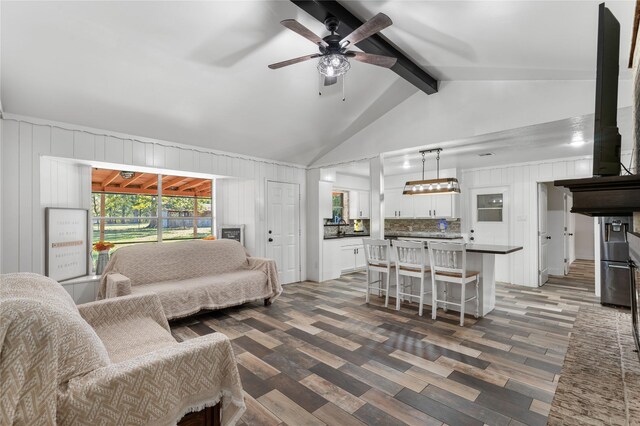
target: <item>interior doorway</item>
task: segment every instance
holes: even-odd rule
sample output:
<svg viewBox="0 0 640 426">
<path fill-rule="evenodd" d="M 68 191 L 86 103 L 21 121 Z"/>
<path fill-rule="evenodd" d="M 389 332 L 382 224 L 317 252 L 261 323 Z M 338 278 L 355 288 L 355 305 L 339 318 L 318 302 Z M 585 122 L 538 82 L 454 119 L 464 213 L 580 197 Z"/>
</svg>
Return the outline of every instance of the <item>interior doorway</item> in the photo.
<svg viewBox="0 0 640 426">
<path fill-rule="evenodd" d="M 572 277 L 577 274 L 589 277 L 584 283 L 593 289 L 591 277 L 594 277 L 595 265 L 595 230 L 593 218 L 570 212 L 574 202 L 571 193 L 563 188 L 555 187 L 552 182 L 540 182 L 538 186 L 538 259 L 539 285 L 543 285 L 550 281 L 556 283 L 558 277 Z"/>
<path fill-rule="evenodd" d="M 276 261 L 280 282 L 286 284 L 300 281 L 300 198 L 299 194 L 300 188 L 298 184 L 268 181 L 267 186 L 267 236 L 266 251 L 267 257 Z"/>
</svg>

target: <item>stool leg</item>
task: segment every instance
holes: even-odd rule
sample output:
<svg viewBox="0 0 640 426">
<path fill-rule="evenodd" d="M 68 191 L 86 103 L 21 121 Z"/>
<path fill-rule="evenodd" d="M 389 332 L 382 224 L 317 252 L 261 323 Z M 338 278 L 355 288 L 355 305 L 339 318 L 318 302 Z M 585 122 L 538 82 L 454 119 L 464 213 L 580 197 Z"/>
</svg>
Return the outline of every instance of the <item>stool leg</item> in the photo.
<svg viewBox="0 0 640 426">
<path fill-rule="evenodd" d="M 432 276 L 432 319 L 436 321 L 437 311 L 437 284 L 434 276 Z"/>
<path fill-rule="evenodd" d="M 396 268 L 396 310 L 399 311 L 400 309 L 401 304 L 400 299 L 400 279 L 399 268 Z"/>
<path fill-rule="evenodd" d="M 371 277 L 371 273 L 370 269 L 367 269 L 367 277 L 366 292 L 366 296 L 365 300 L 367 304 L 369 303 L 370 295 L 370 289 Z"/>
<path fill-rule="evenodd" d="M 386 278 L 386 282 L 385 301 L 385 307 L 388 307 L 389 298 L 390 282 L 390 269 L 387 269 Z"/>
<path fill-rule="evenodd" d="M 476 276 L 475 284 L 476 298 L 476 311 L 475 318 L 479 318 L 479 288 L 478 277 Z"/>
<path fill-rule="evenodd" d="M 423 316 L 424 293 L 424 273 L 421 277 L 420 282 L 420 287 L 419 306 L 419 316 Z"/>
<path fill-rule="evenodd" d="M 465 293 L 466 285 L 463 281 L 461 288 L 460 317 L 460 326 L 464 326 L 464 321 L 465 301 Z"/>
<path fill-rule="evenodd" d="M 448 291 L 449 287 L 449 283 L 447 282 L 445 282 L 444 294 L 444 298 L 445 302 L 448 302 L 449 300 Z M 448 305 L 449 304 L 445 303 L 443 305 L 443 311 L 446 312 L 448 311 Z"/>
</svg>

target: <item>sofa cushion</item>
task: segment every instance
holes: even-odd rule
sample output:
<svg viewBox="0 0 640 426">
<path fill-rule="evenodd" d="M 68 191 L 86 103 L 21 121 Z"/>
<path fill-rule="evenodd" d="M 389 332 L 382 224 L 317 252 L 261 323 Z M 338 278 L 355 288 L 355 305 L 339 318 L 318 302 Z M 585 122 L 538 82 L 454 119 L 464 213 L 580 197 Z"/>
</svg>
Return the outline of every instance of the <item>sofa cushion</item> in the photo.
<svg viewBox="0 0 640 426">
<path fill-rule="evenodd" d="M 273 290 L 269 287 L 266 274 L 258 270 L 241 270 L 217 275 L 209 275 L 181 280 L 174 280 L 145 284 L 132 287 L 133 294 L 148 293 L 158 294 L 167 318 L 177 318 L 187 316 L 204 309 L 218 309 L 270 297 Z"/>
<path fill-rule="evenodd" d="M 187 241 L 164 243 L 151 243 L 128 246 L 118 249 L 113 255 L 103 274 L 103 280 L 107 274 L 118 273 L 129 278 L 133 286 L 172 280 L 182 280 L 202 276 L 222 274 L 233 271 L 249 269 L 246 252 L 241 244 L 232 240 L 218 240 L 214 241 L 192 240 Z"/>
<path fill-rule="evenodd" d="M 55 369 L 50 379 L 55 381 L 56 385 L 64 383 L 73 377 L 82 375 L 101 367 L 108 365 L 110 361 L 105 347 L 95 332 L 82 317 L 70 296 L 58 282 L 38 274 L 24 273 L 0 275 L 0 350 L 2 354 L 2 365 L 15 367 L 14 377 L 22 376 L 24 387 L 31 380 L 38 382 L 44 379 L 41 375 L 47 370 Z M 21 386 L 11 379 L 10 383 Z M 0 377 L 0 383 L 7 378 Z M 4 371 L 0 366 L 0 376 Z M 33 373 L 37 377 L 29 377 Z"/>
<path fill-rule="evenodd" d="M 117 322 L 110 323 L 96 328 L 95 330 L 107 349 L 110 358 L 113 363 L 117 363 L 141 355 L 153 352 L 160 349 L 179 344 L 167 330 L 151 317 L 140 317 L 142 318 L 129 319 Z"/>
</svg>

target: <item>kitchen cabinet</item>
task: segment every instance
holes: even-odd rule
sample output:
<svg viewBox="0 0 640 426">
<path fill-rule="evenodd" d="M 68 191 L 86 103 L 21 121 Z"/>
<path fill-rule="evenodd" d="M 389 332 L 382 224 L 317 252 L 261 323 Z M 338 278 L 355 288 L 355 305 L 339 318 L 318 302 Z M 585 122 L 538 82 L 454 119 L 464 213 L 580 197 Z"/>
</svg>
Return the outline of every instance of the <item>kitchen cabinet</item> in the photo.
<svg viewBox="0 0 640 426">
<path fill-rule="evenodd" d="M 341 247 L 341 257 L 340 261 L 341 265 L 341 271 L 342 273 L 355 271 L 363 268 L 367 265 L 365 264 L 364 247 L 362 243 L 358 245 L 349 245 Z"/>
<path fill-rule="evenodd" d="M 351 190 L 349 193 L 349 219 L 358 219 L 369 218 L 370 214 L 370 195 L 369 191 L 362 191 Z"/>
<path fill-rule="evenodd" d="M 365 261 L 364 248 L 361 238 L 349 238 L 328 240 L 324 240 L 323 245 L 323 256 L 321 281 L 325 281 L 339 278 L 342 273 L 347 272 L 364 269 L 366 265 Z"/>
<path fill-rule="evenodd" d="M 454 198 L 457 195 L 447 194 L 443 194 L 441 195 L 420 195 L 414 196 L 414 213 L 416 218 L 446 218 L 455 217 L 454 210 Z"/>
<path fill-rule="evenodd" d="M 404 188 L 390 188 L 385 190 L 385 218 L 410 218 L 414 217 L 414 204 L 413 198 L 416 196 L 404 195 L 402 193 Z"/>
<path fill-rule="evenodd" d="M 320 218 L 325 219 L 332 218 L 333 216 L 332 200 L 333 182 L 321 181 L 319 183 L 319 202 Z"/>
</svg>

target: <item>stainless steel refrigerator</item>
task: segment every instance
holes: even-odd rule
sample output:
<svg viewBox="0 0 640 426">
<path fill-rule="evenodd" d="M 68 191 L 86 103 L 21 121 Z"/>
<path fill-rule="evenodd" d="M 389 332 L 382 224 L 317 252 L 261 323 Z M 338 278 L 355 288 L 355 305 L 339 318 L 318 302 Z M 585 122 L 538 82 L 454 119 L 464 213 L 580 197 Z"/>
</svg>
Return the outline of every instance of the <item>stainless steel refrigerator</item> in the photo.
<svg viewBox="0 0 640 426">
<path fill-rule="evenodd" d="M 631 285 L 629 265 L 629 245 L 627 239 L 627 232 L 632 231 L 632 217 L 600 217 L 600 229 L 601 233 L 600 237 L 601 279 L 601 304 L 627 307 L 631 307 Z"/>
</svg>

